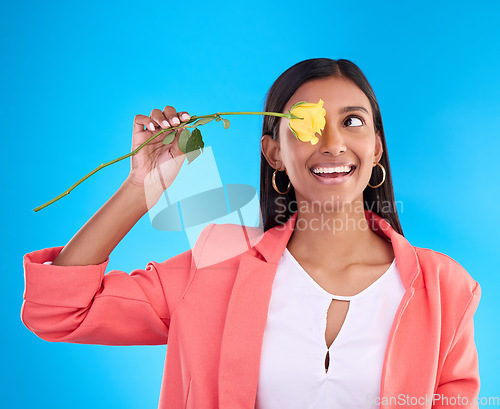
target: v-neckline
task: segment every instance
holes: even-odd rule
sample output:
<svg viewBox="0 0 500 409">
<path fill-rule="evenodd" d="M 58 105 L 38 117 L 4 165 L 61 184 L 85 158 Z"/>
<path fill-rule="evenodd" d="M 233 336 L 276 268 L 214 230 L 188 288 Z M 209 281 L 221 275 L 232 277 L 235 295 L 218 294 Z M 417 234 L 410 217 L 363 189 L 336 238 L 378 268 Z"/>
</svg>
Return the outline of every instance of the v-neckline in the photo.
<svg viewBox="0 0 500 409">
<path fill-rule="evenodd" d="M 297 266 L 299 271 L 305 276 L 307 280 L 325 296 L 339 300 L 350 301 L 361 297 L 367 293 L 371 291 L 387 278 L 395 269 L 396 262 L 396 258 L 394 258 L 390 265 L 383 274 L 379 277 L 372 283 L 361 291 L 355 295 L 347 296 L 333 294 L 324 289 L 320 284 L 315 281 L 312 277 L 302 266 L 295 258 L 288 249 L 286 246 L 284 252 L 286 257 L 287 257 Z"/>
</svg>

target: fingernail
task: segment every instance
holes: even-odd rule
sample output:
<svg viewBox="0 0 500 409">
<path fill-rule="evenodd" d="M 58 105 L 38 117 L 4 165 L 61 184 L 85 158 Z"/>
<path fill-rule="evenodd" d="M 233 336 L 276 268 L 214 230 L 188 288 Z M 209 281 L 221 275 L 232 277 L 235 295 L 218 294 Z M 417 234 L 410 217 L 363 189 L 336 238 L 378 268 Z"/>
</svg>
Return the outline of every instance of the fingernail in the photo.
<svg viewBox="0 0 500 409">
<path fill-rule="evenodd" d="M 155 130 L 154 124 L 150 122 L 149 125 L 150 130 L 153 131 Z"/>
<path fill-rule="evenodd" d="M 189 115 L 185 113 L 184 112 L 181 116 L 181 118 L 184 122 L 185 121 L 189 120 Z"/>
<path fill-rule="evenodd" d="M 179 125 L 180 124 L 180 120 L 176 117 L 172 118 L 171 122 L 175 125 Z"/>
<path fill-rule="evenodd" d="M 162 123 L 164 127 L 170 127 L 170 125 L 165 119 Z"/>
</svg>

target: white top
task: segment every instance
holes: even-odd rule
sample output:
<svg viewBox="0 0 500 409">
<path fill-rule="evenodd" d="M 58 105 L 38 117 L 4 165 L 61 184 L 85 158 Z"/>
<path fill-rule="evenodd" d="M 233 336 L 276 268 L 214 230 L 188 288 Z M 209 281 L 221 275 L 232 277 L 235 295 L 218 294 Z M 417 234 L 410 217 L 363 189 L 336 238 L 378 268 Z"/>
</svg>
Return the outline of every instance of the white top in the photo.
<svg viewBox="0 0 500 409">
<path fill-rule="evenodd" d="M 377 408 L 380 391 L 381 375 L 387 342 L 396 311 L 405 292 L 395 260 L 384 274 L 368 287 L 354 296 L 339 296 L 328 293 L 306 272 L 286 248 L 278 264 L 272 291 L 263 341 L 256 404 L 255 409 L 351 409 Z M 349 300 L 349 309 L 340 331 L 331 346 L 327 348 L 325 333 L 327 325 L 326 317 L 332 299 Z M 325 360 L 329 351 L 329 367 L 326 373 Z"/>
</svg>

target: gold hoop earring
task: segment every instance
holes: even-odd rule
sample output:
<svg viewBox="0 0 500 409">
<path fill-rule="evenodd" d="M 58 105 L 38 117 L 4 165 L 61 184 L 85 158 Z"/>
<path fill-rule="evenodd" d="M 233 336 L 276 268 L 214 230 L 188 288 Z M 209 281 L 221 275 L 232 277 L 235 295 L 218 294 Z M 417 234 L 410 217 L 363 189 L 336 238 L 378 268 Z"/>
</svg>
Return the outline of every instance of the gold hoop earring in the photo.
<svg viewBox="0 0 500 409">
<path fill-rule="evenodd" d="M 379 162 L 375 162 L 374 165 L 378 165 L 382 170 L 383 176 L 382 181 L 378 184 L 374 186 L 373 186 L 368 183 L 368 186 L 372 188 L 377 188 L 381 186 L 385 181 L 386 177 L 386 171 L 384 167 Z"/>
<path fill-rule="evenodd" d="M 288 193 L 291 187 L 291 181 L 289 181 L 287 190 L 283 192 L 279 191 L 276 184 L 276 172 L 279 170 L 275 169 L 274 173 L 273 171 L 272 182 L 273 188 L 276 189 L 274 190 L 280 194 L 284 194 Z"/>
</svg>

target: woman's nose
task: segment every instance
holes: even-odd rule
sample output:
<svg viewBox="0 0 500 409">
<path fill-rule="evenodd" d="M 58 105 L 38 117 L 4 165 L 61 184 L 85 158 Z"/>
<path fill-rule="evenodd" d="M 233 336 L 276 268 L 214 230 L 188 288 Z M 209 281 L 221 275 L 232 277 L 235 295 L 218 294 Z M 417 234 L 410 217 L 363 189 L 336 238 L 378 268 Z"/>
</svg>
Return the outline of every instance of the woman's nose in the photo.
<svg viewBox="0 0 500 409">
<path fill-rule="evenodd" d="M 347 147 L 343 136 L 341 132 L 333 127 L 326 126 L 323 131 L 320 137 L 318 142 L 321 153 L 330 153 L 336 156 L 339 154 L 347 151 Z"/>
</svg>

